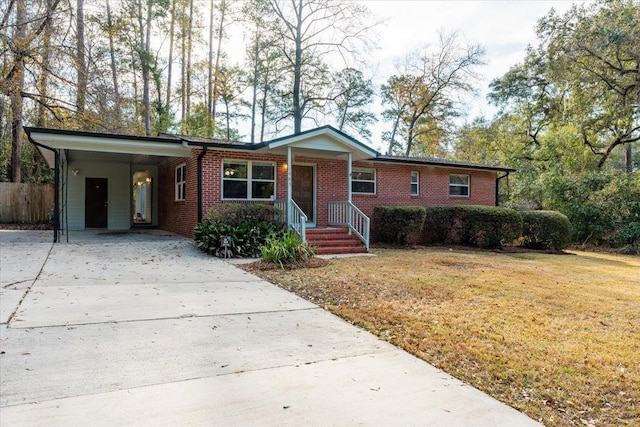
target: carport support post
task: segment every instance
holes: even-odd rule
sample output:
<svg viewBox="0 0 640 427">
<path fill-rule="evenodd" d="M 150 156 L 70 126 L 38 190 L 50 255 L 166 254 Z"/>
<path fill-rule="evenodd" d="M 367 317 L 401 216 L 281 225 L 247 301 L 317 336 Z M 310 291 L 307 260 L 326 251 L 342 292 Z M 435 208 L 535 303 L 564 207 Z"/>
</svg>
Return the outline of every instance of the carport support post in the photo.
<svg viewBox="0 0 640 427">
<path fill-rule="evenodd" d="M 289 144 L 287 147 L 287 201 L 286 205 L 287 223 L 287 227 L 289 227 L 291 223 L 291 211 L 292 189 L 292 149 Z"/>
<path fill-rule="evenodd" d="M 53 214 L 54 230 L 54 237 L 53 242 L 57 244 L 59 240 L 60 218 L 60 163 L 60 155 L 59 150 L 54 150 L 55 167 L 54 168 L 54 210 Z M 69 185 L 66 182 L 65 185 Z"/>
</svg>

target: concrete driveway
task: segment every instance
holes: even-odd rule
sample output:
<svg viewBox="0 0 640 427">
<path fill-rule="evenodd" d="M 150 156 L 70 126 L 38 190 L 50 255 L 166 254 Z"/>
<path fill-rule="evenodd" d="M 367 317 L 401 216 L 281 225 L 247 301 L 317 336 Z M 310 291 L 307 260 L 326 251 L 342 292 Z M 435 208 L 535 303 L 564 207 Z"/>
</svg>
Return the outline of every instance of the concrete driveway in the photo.
<svg viewBox="0 0 640 427">
<path fill-rule="evenodd" d="M 209 257 L 195 250 L 190 240 L 167 233 L 123 234 L 74 233 L 70 243 L 51 244 L 51 232 L 0 231 L 0 425 L 7 426 L 219 425 L 223 426 L 304 425 L 535 426 L 539 423 L 420 360 L 324 311 L 319 307 L 216 258 Z"/>
</svg>

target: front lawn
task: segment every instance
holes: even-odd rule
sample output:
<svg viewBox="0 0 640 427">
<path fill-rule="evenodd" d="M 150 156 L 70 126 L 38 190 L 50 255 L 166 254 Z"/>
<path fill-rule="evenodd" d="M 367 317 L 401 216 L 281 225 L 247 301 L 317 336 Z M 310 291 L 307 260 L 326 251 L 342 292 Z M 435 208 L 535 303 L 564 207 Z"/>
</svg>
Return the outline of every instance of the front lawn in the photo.
<svg viewBox="0 0 640 427">
<path fill-rule="evenodd" d="M 374 333 L 549 426 L 603 426 L 640 425 L 640 257 L 581 252 L 559 255 L 532 253 L 504 253 L 429 248 L 413 250 L 375 249 L 377 256 L 333 260 L 327 267 L 286 271 L 252 271 Z"/>
</svg>

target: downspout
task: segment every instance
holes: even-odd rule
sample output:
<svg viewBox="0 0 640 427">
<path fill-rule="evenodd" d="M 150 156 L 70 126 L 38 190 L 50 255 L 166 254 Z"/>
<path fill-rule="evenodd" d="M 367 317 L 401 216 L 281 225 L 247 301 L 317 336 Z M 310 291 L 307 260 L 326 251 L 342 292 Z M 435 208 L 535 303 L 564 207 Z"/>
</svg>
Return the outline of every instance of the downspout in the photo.
<svg viewBox="0 0 640 427">
<path fill-rule="evenodd" d="M 202 211 L 203 206 L 202 189 L 202 158 L 206 155 L 208 150 L 208 146 L 204 145 L 202 150 L 200 154 L 198 155 L 197 160 L 197 194 L 198 224 L 202 221 L 203 216 Z"/>
<path fill-rule="evenodd" d="M 53 220 L 54 230 L 53 243 L 59 243 L 59 235 L 58 237 L 60 226 L 59 216 L 60 204 L 59 196 L 60 174 L 60 158 L 58 150 L 52 148 L 41 144 L 33 140 L 29 134 L 28 137 L 29 141 L 36 146 L 52 151 L 54 154 L 55 161 L 54 162 L 54 205 Z"/>
<path fill-rule="evenodd" d="M 495 206 L 499 206 L 499 182 L 500 180 L 508 177 L 509 176 L 509 172 L 507 171 L 504 175 L 496 178 L 495 191 Z"/>
</svg>

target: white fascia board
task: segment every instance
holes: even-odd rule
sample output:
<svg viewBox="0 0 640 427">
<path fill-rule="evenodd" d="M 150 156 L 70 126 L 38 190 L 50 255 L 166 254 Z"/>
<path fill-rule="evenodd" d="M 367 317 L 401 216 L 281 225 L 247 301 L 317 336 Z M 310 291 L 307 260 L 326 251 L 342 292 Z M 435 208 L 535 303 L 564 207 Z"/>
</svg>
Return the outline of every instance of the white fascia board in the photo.
<svg viewBox="0 0 640 427">
<path fill-rule="evenodd" d="M 342 153 L 351 152 L 362 152 L 366 158 L 375 157 L 378 153 L 373 149 L 354 142 L 350 139 L 343 136 L 329 129 L 318 129 L 318 130 L 295 135 L 273 142 L 268 145 L 270 149 L 273 149 L 289 145 L 294 147 L 342 152 Z"/>
<path fill-rule="evenodd" d="M 46 146 L 56 149 L 78 150 L 99 152 L 133 154 L 175 157 L 188 157 L 192 149 L 183 143 L 169 143 L 137 141 L 123 139 L 83 136 L 77 136 L 37 133 L 32 133 L 31 137 L 34 141 Z"/>
</svg>

